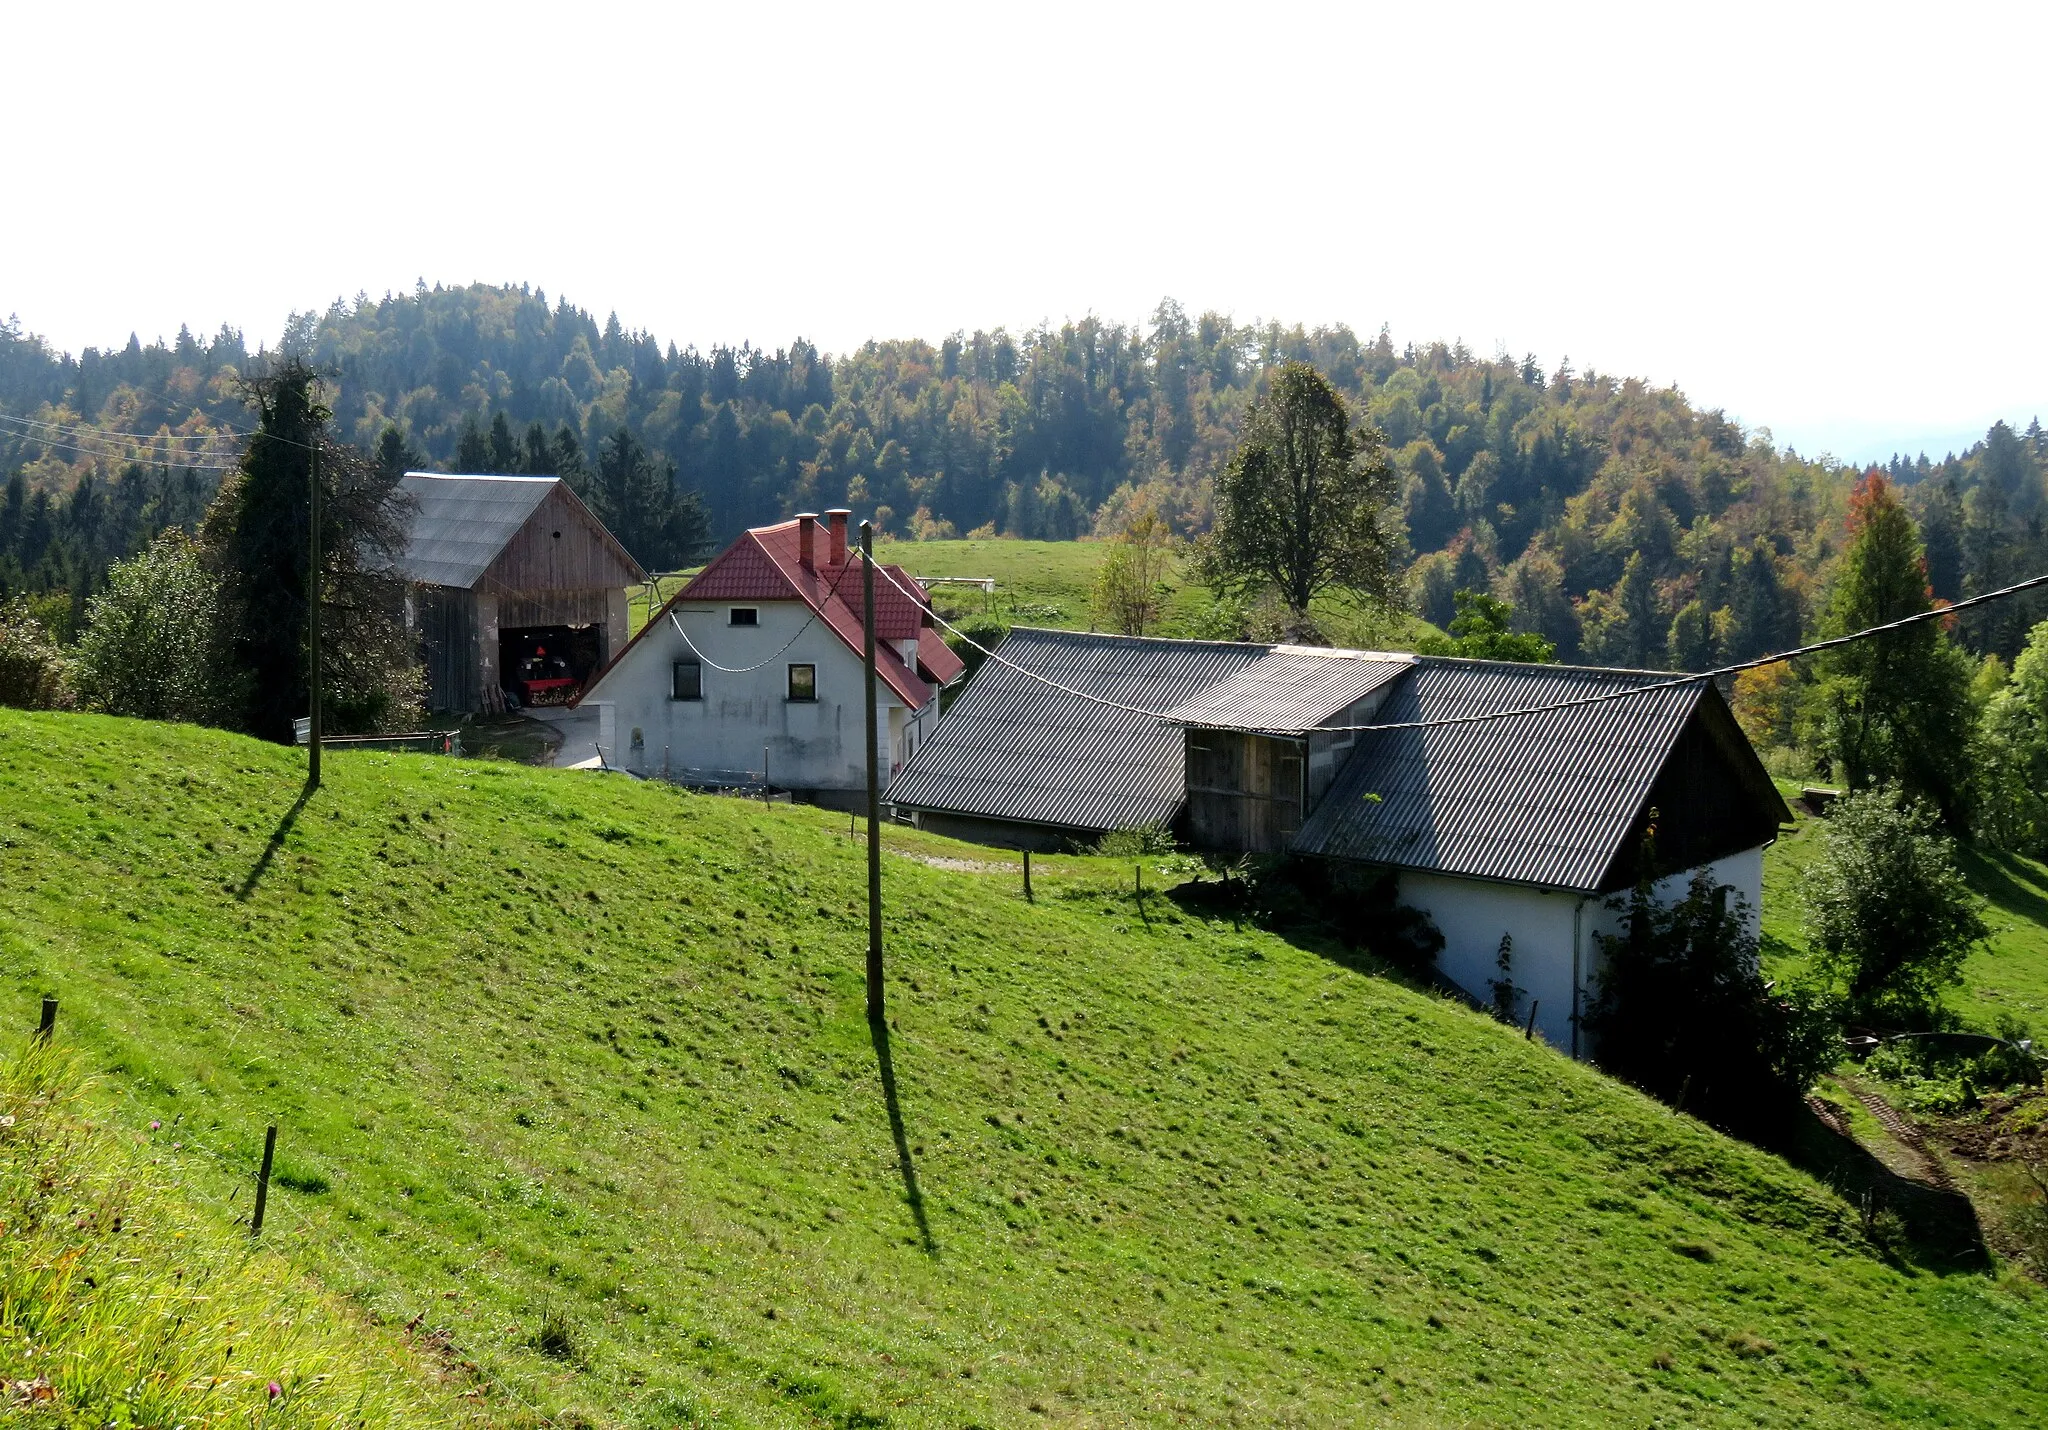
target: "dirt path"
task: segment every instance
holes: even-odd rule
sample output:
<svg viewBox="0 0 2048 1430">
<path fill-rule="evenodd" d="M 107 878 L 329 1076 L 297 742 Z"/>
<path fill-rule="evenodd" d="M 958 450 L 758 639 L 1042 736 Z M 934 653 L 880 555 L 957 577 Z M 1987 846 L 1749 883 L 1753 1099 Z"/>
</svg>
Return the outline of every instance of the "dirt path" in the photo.
<svg viewBox="0 0 2048 1430">
<path fill-rule="evenodd" d="M 1948 1192 L 1959 1192 L 1958 1188 L 1944 1165 L 1915 1125 L 1895 1109 L 1882 1096 L 1853 1085 L 1849 1088 L 1894 1139 L 1917 1156 L 1925 1169 L 1925 1180 L 1931 1185 Z"/>
</svg>

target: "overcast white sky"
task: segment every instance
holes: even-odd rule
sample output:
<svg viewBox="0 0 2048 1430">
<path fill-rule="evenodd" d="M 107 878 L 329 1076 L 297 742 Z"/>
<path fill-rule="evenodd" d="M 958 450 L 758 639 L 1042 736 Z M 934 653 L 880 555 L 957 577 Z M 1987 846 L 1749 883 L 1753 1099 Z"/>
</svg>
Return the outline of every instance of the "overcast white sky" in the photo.
<svg viewBox="0 0 2048 1430">
<path fill-rule="evenodd" d="M 427 282 L 524 281 L 682 345 L 807 337 L 836 352 L 864 340 L 1084 315 L 1142 321 L 1163 295 L 1239 317 L 1390 326 L 1397 341 L 1449 339 L 1673 383 L 1800 448 L 1855 459 L 1967 444 L 1998 416 L 2022 422 L 2048 405 L 2040 61 L 2048 7 L 1955 4 L 1301 5 L 523 5 L 117 6 L 9 0 L 0 16 L 0 125 L 15 160 L 0 205 L 0 308 L 68 350 L 232 324 L 274 342 L 288 310 Z"/>
</svg>

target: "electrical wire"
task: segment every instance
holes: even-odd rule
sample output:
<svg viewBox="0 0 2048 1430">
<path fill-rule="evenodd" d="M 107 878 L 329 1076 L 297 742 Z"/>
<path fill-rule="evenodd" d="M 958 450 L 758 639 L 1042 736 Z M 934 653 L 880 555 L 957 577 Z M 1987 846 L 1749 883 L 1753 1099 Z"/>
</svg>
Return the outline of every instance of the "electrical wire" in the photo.
<svg viewBox="0 0 2048 1430">
<path fill-rule="evenodd" d="M 1748 670 L 1797 659 L 1935 619 L 1944 619 L 1961 611 L 2048 585 L 2048 573 L 1994 591 L 1841 636 L 1696 673 L 1685 674 L 1582 697 L 1505 710 L 1410 721 L 1352 725 L 1320 725 L 1313 727 L 1318 732 L 1353 733 L 1438 729 L 1557 712 L 1641 696 L 1663 690 L 1708 682 Z M 933 619 L 990 660 L 1063 693 L 1104 707 L 1169 723 L 1175 718 L 1169 714 L 1091 694 L 1032 670 L 985 647 L 932 610 Z M 877 568 L 901 592 L 903 587 L 877 563 Z M 1300 734 L 1304 731 L 1291 730 L 1271 733 Z"/>
<path fill-rule="evenodd" d="M 165 441 L 202 442 L 219 440 L 225 436 L 241 437 L 250 435 L 224 425 L 216 432 L 185 434 L 170 432 L 160 432 L 146 435 L 99 427 L 89 424 L 66 424 L 0 413 L 0 421 L 50 430 L 66 436 L 119 437 L 151 442 Z"/>
<path fill-rule="evenodd" d="M 132 462 L 142 465 L 160 465 L 181 470 L 224 472 L 239 470 L 240 463 L 183 460 L 173 454 L 165 454 L 170 460 L 162 460 L 140 448 L 132 448 L 126 451 L 111 450 L 103 447 L 90 447 L 34 435 L 9 432 L 24 441 L 31 442 L 46 448 L 53 448 L 112 462 Z M 201 454 L 209 457 L 217 454 Z"/>
</svg>

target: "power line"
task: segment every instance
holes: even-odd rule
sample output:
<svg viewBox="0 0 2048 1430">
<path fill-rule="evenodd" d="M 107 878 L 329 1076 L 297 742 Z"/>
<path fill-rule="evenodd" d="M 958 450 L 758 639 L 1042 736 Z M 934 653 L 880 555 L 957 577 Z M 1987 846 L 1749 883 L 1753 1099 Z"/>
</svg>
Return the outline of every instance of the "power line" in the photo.
<svg viewBox="0 0 2048 1430">
<path fill-rule="evenodd" d="M 684 643 L 702 663 L 722 673 L 733 674 L 751 673 L 770 665 L 792 646 L 817 619 L 823 608 L 823 601 L 813 606 L 805 621 L 787 641 L 766 659 L 752 666 L 737 668 L 725 667 L 710 659 L 695 645 L 672 609 L 665 611 Z M 839 598 L 839 584 L 855 563 L 847 561 L 833 582 L 826 600 Z"/>
<path fill-rule="evenodd" d="M 249 435 L 222 424 L 220 431 L 194 434 L 183 434 L 172 432 L 158 432 L 147 435 L 102 427 L 91 424 L 66 424 L 0 413 L 0 421 L 51 430 L 64 435 L 81 435 L 99 437 L 120 437 L 141 441 L 179 441 L 200 442 L 220 440 L 224 437 L 243 437 Z"/>
<path fill-rule="evenodd" d="M 1313 728 L 1334 733 L 1354 733 L 1437 729 L 1556 712 L 1615 701 L 1688 685 L 1709 682 L 1747 670 L 1793 660 L 1932 620 L 2048 585 L 2048 573 L 1994 591 L 1851 633 L 1788 650 L 1711 669 L 1590 695 L 1507 710 L 1411 721 L 1353 725 L 1320 725 Z M 1172 719 L 1171 713 L 1152 710 L 1091 694 L 1032 670 L 985 647 L 932 610 L 933 619 L 990 660 L 1063 693 L 1108 708 L 1165 722 Z M 878 562 L 876 568 L 904 595 L 910 594 Z"/>
</svg>

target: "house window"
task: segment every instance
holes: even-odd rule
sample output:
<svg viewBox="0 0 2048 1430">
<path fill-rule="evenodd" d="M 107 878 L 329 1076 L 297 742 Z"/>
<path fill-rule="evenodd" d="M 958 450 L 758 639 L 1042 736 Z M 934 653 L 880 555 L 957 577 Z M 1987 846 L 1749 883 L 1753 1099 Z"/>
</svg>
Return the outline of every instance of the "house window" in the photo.
<svg viewBox="0 0 2048 1430">
<path fill-rule="evenodd" d="M 734 607 L 729 609 L 729 626 L 758 626 L 758 608 L 750 607 Z"/>
<path fill-rule="evenodd" d="M 675 661 L 672 668 L 672 699 L 679 701 L 698 701 L 702 699 L 702 664 L 695 660 Z"/>
<path fill-rule="evenodd" d="M 788 668 L 788 701 L 816 701 L 815 664 L 790 664 Z"/>
</svg>

